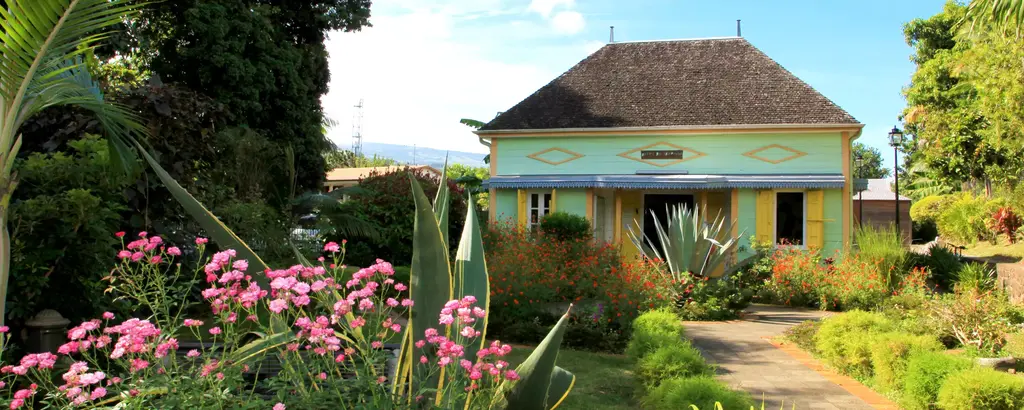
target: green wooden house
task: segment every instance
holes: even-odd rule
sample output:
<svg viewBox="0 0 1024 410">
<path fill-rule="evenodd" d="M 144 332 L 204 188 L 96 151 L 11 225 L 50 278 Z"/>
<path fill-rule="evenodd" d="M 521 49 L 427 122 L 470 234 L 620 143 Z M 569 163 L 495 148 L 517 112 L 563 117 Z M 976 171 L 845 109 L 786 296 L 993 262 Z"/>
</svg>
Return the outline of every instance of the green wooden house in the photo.
<svg viewBox="0 0 1024 410">
<path fill-rule="evenodd" d="M 596 238 L 621 245 L 626 255 L 639 253 L 629 238 L 629 230 L 653 231 L 655 213 L 664 221 L 666 205 L 681 204 L 700 206 L 738 221 L 735 234 L 767 242 L 820 248 L 827 252 L 843 248 L 851 239 L 852 205 L 851 144 L 860 134 L 863 124 L 746 41 L 734 38 L 612 43 L 605 46 L 510 109 L 500 114 L 477 132 L 480 142 L 490 147 L 490 220 L 508 219 L 532 229 L 543 215 L 557 210 L 582 215 L 592 222 Z"/>
</svg>

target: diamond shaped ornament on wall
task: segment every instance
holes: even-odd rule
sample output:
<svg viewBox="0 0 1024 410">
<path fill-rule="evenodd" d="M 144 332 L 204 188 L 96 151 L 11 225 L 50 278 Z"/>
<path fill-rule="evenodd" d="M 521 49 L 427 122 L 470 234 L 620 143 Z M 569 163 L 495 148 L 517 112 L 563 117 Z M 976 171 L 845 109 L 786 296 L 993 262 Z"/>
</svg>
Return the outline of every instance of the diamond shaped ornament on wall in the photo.
<svg viewBox="0 0 1024 410">
<path fill-rule="evenodd" d="M 583 157 L 585 155 L 562 148 L 553 147 L 531 154 L 526 157 L 555 166 L 569 162 Z"/>
<path fill-rule="evenodd" d="M 666 142 L 659 142 L 652 144 L 637 148 L 618 154 L 618 156 L 650 165 L 661 167 L 668 166 L 688 161 L 708 155 L 707 154 L 693 149 Z M 645 151 L 653 154 L 648 158 L 644 158 Z M 655 158 L 660 155 L 667 157 L 665 158 Z"/>
<path fill-rule="evenodd" d="M 743 155 L 754 159 L 773 164 L 777 164 L 795 159 L 807 155 L 807 153 L 788 147 L 777 144 L 772 144 L 744 153 Z"/>
</svg>

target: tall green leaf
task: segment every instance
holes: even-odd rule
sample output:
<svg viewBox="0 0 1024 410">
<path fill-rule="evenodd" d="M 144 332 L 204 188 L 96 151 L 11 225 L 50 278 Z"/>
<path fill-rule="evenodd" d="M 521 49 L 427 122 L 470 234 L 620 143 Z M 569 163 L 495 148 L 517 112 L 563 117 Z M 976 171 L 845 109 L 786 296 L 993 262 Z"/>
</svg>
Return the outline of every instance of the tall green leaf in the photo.
<svg viewBox="0 0 1024 410">
<path fill-rule="evenodd" d="M 489 280 L 480 228 L 471 197 L 469 194 L 469 204 L 462 234 L 456 254 L 453 279 L 454 287 L 454 297 L 459 298 L 469 295 L 475 296 L 482 309 L 489 312 Z M 479 345 L 469 345 L 465 347 L 465 356 L 473 358 L 485 342 L 487 322 L 487 316 L 474 324 L 474 328 L 481 333 Z"/>
<path fill-rule="evenodd" d="M 520 379 L 512 385 L 506 382 L 499 386 L 499 394 L 505 393 L 504 398 L 507 409 L 540 410 L 548 408 L 549 396 L 553 393 L 563 396 L 568 393 L 567 389 L 572 387 L 565 387 L 565 370 L 559 370 L 557 376 L 555 373 L 558 351 L 566 330 L 569 314 L 572 306 L 561 318 L 544 339 L 516 370 L 519 375 Z M 559 390 L 552 390 L 553 381 Z M 553 400 L 553 404 L 560 400 Z"/>
<path fill-rule="evenodd" d="M 411 319 L 408 325 L 412 335 L 410 342 L 425 339 L 425 329 L 439 327 L 437 314 L 452 297 L 452 285 L 447 246 L 443 239 L 430 202 L 415 177 L 411 173 L 409 177 L 412 185 L 414 200 L 416 206 L 413 239 L 413 253 L 411 267 L 410 290 L 410 298 L 415 301 L 415 308 L 410 311 Z M 418 381 L 425 386 L 436 384 L 436 376 L 432 379 Z M 419 349 L 412 357 L 417 357 L 428 352 L 424 349 Z M 413 363 L 404 363 L 409 367 Z"/>
<path fill-rule="evenodd" d="M 256 266 L 261 271 L 269 268 L 255 252 L 230 229 L 225 225 L 201 203 L 190 194 L 172 177 L 159 164 L 137 141 L 133 140 L 134 145 L 175 199 L 200 225 L 205 232 L 221 247 L 225 249 L 234 249 L 238 254 L 237 258 L 246 260 L 252 265 Z M 267 285 L 265 275 L 254 275 L 263 286 Z"/>
<path fill-rule="evenodd" d="M 449 226 L 448 222 L 449 218 L 450 196 L 450 192 L 447 181 L 447 156 L 439 183 L 437 192 L 433 204 L 434 214 L 442 236 L 443 242 L 447 248 L 449 242 Z"/>
<path fill-rule="evenodd" d="M 575 375 L 564 369 L 556 366 L 551 375 L 551 382 L 549 386 L 548 393 L 547 409 L 552 409 L 557 408 L 568 395 L 575 383 L 576 379 Z"/>
</svg>

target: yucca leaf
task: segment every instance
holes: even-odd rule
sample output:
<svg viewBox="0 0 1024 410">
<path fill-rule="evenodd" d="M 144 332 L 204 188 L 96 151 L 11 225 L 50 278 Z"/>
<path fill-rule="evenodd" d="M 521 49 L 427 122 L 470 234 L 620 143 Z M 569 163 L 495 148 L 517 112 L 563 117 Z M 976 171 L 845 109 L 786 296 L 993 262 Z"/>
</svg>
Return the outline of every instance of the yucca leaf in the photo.
<svg viewBox="0 0 1024 410">
<path fill-rule="evenodd" d="M 415 307 L 410 310 L 410 320 L 411 342 L 425 339 L 425 329 L 439 327 L 437 314 L 452 297 L 452 285 L 447 246 L 443 239 L 430 202 L 415 177 L 409 174 L 414 200 L 416 206 L 413 237 L 413 250 L 409 291 L 411 299 L 415 301 Z M 437 382 L 436 375 L 434 379 L 417 380 L 420 386 L 434 386 Z M 417 349 L 414 358 L 427 353 L 425 349 Z"/>
<path fill-rule="evenodd" d="M 576 379 L 575 375 L 566 370 L 556 366 L 552 372 L 551 376 L 551 380 L 548 391 L 548 396 L 547 409 L 556 409 L 568 395 L 575 383 Z"/>
<path fill-rule="evenodd" d="M 469 196 L 466 218 L 462 234 L 456 254 L 453 276 L 453 291 L 455 298 L 461 298 L 467 295 L 475 296 L 479 306 L 489 313 L 489 280 L 480 227 L 472 201 L 473 197 Z M 473 324 L 474 328 L 482 333 L 478 344 L 470 344 L 465 347 L 465 357 L 475 358 L 477 352 L 485 342 L 487 322 L 487 316 Z"/>
<path fill-rule="evenodd" d="M 449 226 L 448 222 L 449 218 L 450 194 L 447 181 L 447 156 L 439 183 L 437 192 L 433 204 L 433 209 L 435 217 L 441 233 L 443 242 L 447 248 L 449 241 Z"/>
<path fill-rule="evenodd" d="M 269 268 L 253 250 L 204 206 L 175 181 L 146 150 L 143 146 L 133 139 L 134 145 L 175 199 L 185 210 L 222 249 L 233 249 L 238 253 L 237 258 L 247 260 L 251 266 L 255 266 L 260 272 Z M 255 275 L 256 280 L 264 286 L 268 285 L 266 275 Z"/>
<path fill-rule="evenodd" d="M 256 340 L 248 343 L 232 351 L 227 359 L 230 363 L 243 364 L 272 350 L 280 347 L 288 343 L 294 339 L 294 335 L 290 330 L 269 335 L 262 335 Z"/>
<path fill-rule="evenodd" d="M 504 399 L 507 409 L 537 410 L 546 409 L 551 391 L 552 379 L 559 348 L 567 326 L 569 314 L 572 306 L 561 318 L 536 348 L 516 369 L 520 379 L 513 384 L 504 381 L 498 389 L 498 395 L 504 394 Z M 561 375 L 558 381 L 560 386 L 564 384 L 564 380 Z"/>
</svg>

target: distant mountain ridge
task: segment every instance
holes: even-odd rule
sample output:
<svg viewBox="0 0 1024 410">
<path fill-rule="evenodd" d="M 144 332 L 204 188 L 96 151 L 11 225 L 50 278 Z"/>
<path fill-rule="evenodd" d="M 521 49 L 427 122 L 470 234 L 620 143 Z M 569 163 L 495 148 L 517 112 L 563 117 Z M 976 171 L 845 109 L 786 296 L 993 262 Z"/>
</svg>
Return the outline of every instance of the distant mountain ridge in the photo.
<svg viewBox="0 0 1024 410">
<path fill-rule="evenodd" d="M 437 149 L 404 145 L 368 142 L 363 142 L 363 154 L 370 158 L 375 155 L 392 159 L 404 164 L 429 165 L 439 169 L 444 166 L 446 154 L 450 163 L 457 163 L 469 166 L 481 167 L 486 165 L 482 160 L 487 154 L 458 151 L 449 151 Z"/>
</svg>

